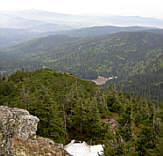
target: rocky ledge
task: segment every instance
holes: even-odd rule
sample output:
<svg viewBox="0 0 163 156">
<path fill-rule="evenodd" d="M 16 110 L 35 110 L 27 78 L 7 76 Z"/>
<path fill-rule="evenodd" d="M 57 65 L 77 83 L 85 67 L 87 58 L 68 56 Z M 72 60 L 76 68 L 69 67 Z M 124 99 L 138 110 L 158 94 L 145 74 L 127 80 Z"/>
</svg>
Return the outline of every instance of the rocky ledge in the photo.
<svg viewBox="0 0 163 156">
<path fill-rule="evenodd" d="M 5 106 L 0 106 L 0 156 L 31 156 L 35 155 L 42 156 L 46 155 L 51 156 L 68 156 L 68 155 L 63 149 L 61 145 L 56 144 L 52 141 L 48 139 L 44 138 L 37 138 L 36 135 L 37 127 L 39 120 L 38 118 L 32 115 L 31 116 L 27 110 L 26 110 L 14 108 L 9 108 Z"/>
</svg>

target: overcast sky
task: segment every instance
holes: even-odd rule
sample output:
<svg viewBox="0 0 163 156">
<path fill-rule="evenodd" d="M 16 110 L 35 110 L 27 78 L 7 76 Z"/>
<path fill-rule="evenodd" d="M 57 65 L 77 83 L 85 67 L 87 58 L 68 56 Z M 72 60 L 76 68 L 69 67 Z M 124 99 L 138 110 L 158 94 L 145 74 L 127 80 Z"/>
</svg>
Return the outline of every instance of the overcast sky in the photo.
<svg viewBox="0 0 163 156">
<path fill-rule="evenodd" d="M 94 15 L 115 15 L 136 16 L 140 16 L 149 17 L 162 18 L 163 20 L 163 0 L 0 0 L 0 10 L 15 10 L 38 9 L 56 12 L 63 13 L 75 14 Z"/>
</svg>

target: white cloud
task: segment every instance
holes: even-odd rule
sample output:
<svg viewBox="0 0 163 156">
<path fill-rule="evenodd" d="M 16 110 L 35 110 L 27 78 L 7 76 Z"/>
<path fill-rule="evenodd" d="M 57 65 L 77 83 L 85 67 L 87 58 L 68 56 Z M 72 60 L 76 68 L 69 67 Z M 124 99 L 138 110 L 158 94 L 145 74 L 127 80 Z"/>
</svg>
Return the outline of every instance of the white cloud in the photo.
<svg viewBox="0 0 163 156">
<path fill-rule="evenodd" d="M 136 16 L 155 17 L 159 18 L 163 18 L 163 0 L 0 0 L 0 10 L 21 10 L 34 8 L 35 9 L 49 10 L 50 11 L 65 13 L 78 14 L 94 14 L 117 15 Z"/>
</svg>

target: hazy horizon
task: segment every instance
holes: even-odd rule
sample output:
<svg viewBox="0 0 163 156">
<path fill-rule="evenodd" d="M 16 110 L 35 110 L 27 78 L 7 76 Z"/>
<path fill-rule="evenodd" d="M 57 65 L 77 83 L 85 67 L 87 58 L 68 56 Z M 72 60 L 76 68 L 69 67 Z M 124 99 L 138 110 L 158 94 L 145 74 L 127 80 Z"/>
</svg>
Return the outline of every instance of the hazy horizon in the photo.
<svg viewBox="0 0 163 156">
<path fill-rule="evenodd" d="M 68 0 L 70 1 L 62 0 L 58 1 L 54 0 L 53 1 L 49 0 L 34 0 L 36 1 L 28 0 L 29 1 L 21 0 L 13 0 L 15 1 L 5 0 L 7 1 L 2 1 L 0 7 L 0 11 L 13 11 L 34 10 L 39 10 L 53 12 L 65 14 L 79 15 L 92 16 L 135 16 L 148 17 L 160 19 L 163 19 L 163 1 L 161 0 L 150 1 L 146 0 L 139 0 L 135 1 L 127 0 L 120 1 L 116 0 L 100 0 L 102 1 L 94 0 L 88 0 L 90 1 L 84 0 L 77 0 L 79 1 L 73 0 Z"/>
</svg>

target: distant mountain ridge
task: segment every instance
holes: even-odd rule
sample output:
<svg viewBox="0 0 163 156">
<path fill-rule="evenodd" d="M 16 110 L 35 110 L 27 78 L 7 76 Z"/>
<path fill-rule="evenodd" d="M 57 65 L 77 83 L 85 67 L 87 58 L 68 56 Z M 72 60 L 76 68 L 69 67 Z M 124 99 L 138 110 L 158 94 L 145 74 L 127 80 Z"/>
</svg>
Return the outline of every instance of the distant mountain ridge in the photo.
<svg viewBox="0 0 163 156">
<path fill-rule="evenodd" d="M 44 35 L 38 32 L 34 32 L 29 30 L 22 29 L 6 28 L 0 28 L 0 47 L 1 49 L 4 48 L 11 46 L 13 46 L 22 42 L 24 42 L 28 40 L 43 36 Z"/>
<path fill-rule="evenodd" d="M 0 12 L 7 15 L 10 17 L 12 16 L 13 18 L 13 15 L 18 17 L 23 18 L 30 20 L 38 20 L 47 23 L 59 24 L 71 26 L 80 28 L 78 27 L 96 26 L 108 25 L 127 26 L 135 26 L 133 25 L 141 26 L 158 27 L 162 27 L 163 29 L 163 19 L 149 18 L 145 17 L 133 16 L 89 16 L 75 15 L 58 13 L 46 11 L 31 9 L 33 10 L 15 11 L 2 11 Z M 2 23 L 3 22 L 0 22 L 0 26 Z"/>
<path fill-rule="evenodd" d="M 0 11 L 0 48 L 4 48 L 21 43 L 28 40 L 33 39 L 37 37 L 42 37 L 54 34 L 58 34 L 67 35 L 71 37 L 93 37 L 101 35 L 123 31 L 137 31 L 142 30 L 153 29 L 161 27 L 163 28 L 163 20 L 159 19 L 130 16 L 91 16 L 86 16 L 66 14 L 37 10 L 31 9 L 33 10 L 15 11 Z M 4 29 L 10 29 L 6 34 Z M 133 26 L 128 28 L 127 26 Z M 7 34 L 10 32 L 10 35 Z"/>
<path fill-rule="evenodd" d="M 30 18 L 21 12 L 18 13 L 14 12 L 0 11 L 0 20 L 1 18 L 0 24 L 0 28 L 10 28 L 23 29 L 27 29 L 29 30 L 34 29 L 38 29 L 37 31 L 42 31 L 40 30 L 39 30 L 39 26 L 42 27 L 44 26 L 45 32 L 51 31 L 49 30 L 48 29 L 48 25 L 52 27 L 53 25 L 54 29 L 51 30 L 56 31 L 56 27 L 58 32 L 59 29 L 59 31 L 64 30 L 68 30 L 72 29 L 72 27 L 68 25 L 54 21 L 53 22 L 51 21 L 46 20 L 40 16 L 40 19 L 38 13 L 36 18 L 32 18 L 32 12 L 30 12 L 31 16 L 31 18 Z M 46 13 L 47 19 L 48 17 Z M 61 29 L 58 28 L 62 27 L 61 28 Z"/>
<path fill-rule="evenodd" d="M 88 37 L 95 37 L 97 36 L 111 34 L 121 32 L 126 32 L 143 31 L 147 30 L 151 31 L 156 30 L 161 30 L 163 31 L 162 29 L 156 29 L 155 27 L 155 29 L 151 27 L 144 27 L 134 26 L 126 27 L 110 26 L 95 26 L 93 27 L 89 27 L 77 29 L 73 30 L 65 31 L 56 32 L 56 34 L 62 34 L 67 35 L 73 37 L 83 37 L 81 38 Z"/>
<path fill-rule="evenodd" d="M 72 30 L 60 31 L 58 31 L 62 29 L 61 27 L 57 28 L 57 25 L 55 28 L 55 24 L 45 24 L 37 27 L 39 28 L 36 27 L 29 30 L 23 29 L 0 28 L 0 48 L 3 48 L 11 46 L 24 42 L 28 40 L 32 40 L 36 38 L 46 37 L 48 38 L 49 34 L 51 37 L 49 38 L 53 38 L 52 35 L 56 35 L 67 36 L 75 38 L 83 38 L 94 37 L 103 35 L 116 33 L 119 32 L 123 32 L 142 31 L 146 30 L 151 31 L 157 31 L 159 34 L 161 30 L 163 33 L 162 29 L 154 29 L 146 27 L 135 27 L 137 26 L 129 27 L 122 27 L 108 26 L 90 27 Z M 46 39 L 47 38 L 43 38 L 44 41 L 47 42 Z M 39 42 L 41 40 L 39 39 L 35 42 Z M 45 32 L 48 28 L 49 32 Z M 64 29 L 65 29 L 64 25 L 63 28 Z M 52 32 L 49 30 L 53 30 Z M 27 43 L 23 43 L 23 45 L 25 44 Z M 48 44 L 47 46 L 44 47 L 48 47 Z M 27 44 L 29 43 L 28 41 Z"/>
</svg>

